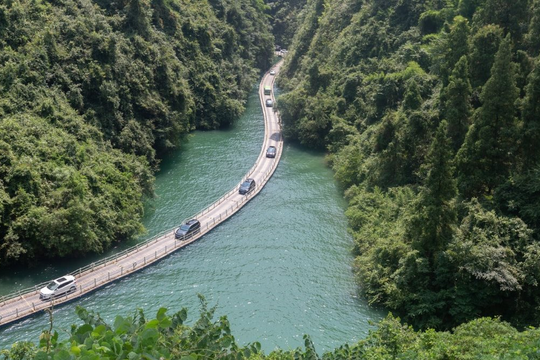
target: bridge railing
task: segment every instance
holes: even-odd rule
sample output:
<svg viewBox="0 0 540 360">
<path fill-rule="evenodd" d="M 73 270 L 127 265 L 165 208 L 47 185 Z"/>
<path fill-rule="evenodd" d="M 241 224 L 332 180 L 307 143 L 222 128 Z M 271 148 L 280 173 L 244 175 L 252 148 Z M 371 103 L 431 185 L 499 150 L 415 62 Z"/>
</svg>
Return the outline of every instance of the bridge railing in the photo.
<svg viewBox="0 0 540 360">
<path fill-rule="evenodd" d="M 108 263 L 117 261 L 123 257 L 126 257 L 144 247 L 149 246 L 152 242 L 156 242 L 166 235 L 174 231 L 177 227 L 163 231 L 144 241 L 126 249 L 120 252 L 91 263 L 68 274 L 78 277 L 87 272 L 92 272 Z M 10 301 L 24 296 L 30 294 L 37 294 L 39 290 L 51 282 L 51 280 L 23 289 L 20 289 L 6 295 L 0 296 L 0 307 Z M 214 209 L 238 190 L 241 181 L 234 188 L 214 202 L 198 214 L 185 219 L 197 218 L 202 216 Z M 257 161 L 244 178 L 249 178 L 256 169 L 260 158 L 264 156 L 269 139 L 265 132 L 265 137 Z M 241 201 L 230 207 L 231 213 L 242 205 L 244 202 L 249 200 L 258 191 L 255 191 L 242 197 Z M 205 233 L 209 228 L 209 223 L 207 223 L 206 230 L 199 233 L 195 233 L 183 238 L 182 242 L 188 241 L 188 243 L 195 240 L 192 238 L 198 237 Z M 263 177 L 265 181 L 273 172 L 277 166 L 277 162 L 274 162 L 271 168 L 267 171 Z M 261 89 L 265 86 L 261 83 L 259 90 L 259 96 L 262 108 L 266 109 Z M 225 212 L 225 217 L 222 218 L 223 213 L 219 213 L 218 223 L 228 217 L 228 208 Z M 276 157 L 280 158 L 282 150 L 281 147 L 277 147 L 279 152 Z M 94 287 L 101 284 L 95 277 L 94 282 Z M 266 110 L 262 110 L 265 118 L 265 129 L 267 125 L 266 116 Z M 81 291 L 85 289 L 84 284 L 78 284 Z M 130 272 L 134 270 L 137 265 L 134 265 Z M 111 280 L 109 272 L 107 281 Z M 183 243 L 179 242 L 175 249 Z M 163 250 L 167 253 L 167 246 Z M 36 307 L 33 303 L 31 309 Z M 216 223 L 215 217 L 212 224 Z M 123 272 L 123 268 L 117 271 Z M 0 325 L 3 320 L 0 317 Z M 263 184 L 260 184 L 255 187 L 257 188 Z M 146 258 L 143 263 L 146 265 Z M 14 313 L 19 312 L 18 308 Z M 7 318 L 6 313 L 3 318 Z M 272 91 L 272 97 L 274 96 Z"/>
<path fill-rule="evenodd" d="M 263 144 L 260 151 L 256 161 L 254 165 L 250 169 L 240 182 L 230 191 L 217 200 L 202 211 L 196 214 L 185 218 L 181 223 L 184 223 L 191 219 L 197 219 L 203 216 L 208 213 L 214 209 L 230 197 L 233 193 L 237 192 L 244 179 L 249 178 L 253 173 L 256 169 L 259 161 L 265 154 L 265 153 L 269 139 L 265 131 L 265 135 L 263 140 Z M 265 130 L 267 126 L 266 117 L 266 109 L 263 92 L 264 86 L 262 81 L 259 86 L 259 98 L 261 106 L 263 110 L 263 116 L 265 119 Z M 274 68 L 274 66 L 267 71 L 263 77 Z M 274 98 L 274 93 L 272 90 L 272 98 Z M 272 84 L 272 86 L 274 82 L 274 78 Z"/>
</svg>

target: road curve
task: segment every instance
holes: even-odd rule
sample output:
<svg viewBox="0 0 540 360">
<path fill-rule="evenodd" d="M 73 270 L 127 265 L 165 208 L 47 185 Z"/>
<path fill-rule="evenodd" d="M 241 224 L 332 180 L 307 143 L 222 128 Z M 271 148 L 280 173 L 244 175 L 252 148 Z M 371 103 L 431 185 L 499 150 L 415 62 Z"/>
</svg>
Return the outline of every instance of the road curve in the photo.
<svg viewBox="0 0 540 360">
<path fill-rule="evenodd" d="M 241 182 L 229 192 L 201 212 L 189 218 L 197 218 L 201 224 L 201 232 L 189 238 L 176 240 L 174 236 L 175 229 L 170 229 L 155 237 L 113 256 L 91 264 L 72 273 L 76 277 L 77 285 L 77 290 L 51 301 L 43 301 L 39 299 L 39 289 L 46 284 L 41 284 L 19 292 L 0 297 L 0 327 L 10 324 L 49 308 L 77 299 L 99 289 L 105 285 L 124 277 L 144 268 L 199 239 L 242 208 L 245 204 L 260 192 L 277 167 L 282 153 L 283 147 L 279 115 L 275 107 L 266 107 L 265 102 L 269 97 L 275 102 L 273 87 L 275 77 L 268 72 L 263 77 L 259 86 L 260 103 L 263 110 L 265 129 L 264 141 L 255 164 L 243 178 L 254 178 L 257 187 L 249 195 L 239 195 L 238 189 Z M 266 152 L 267 146 L 275 146 L 277 150 L 276 158 L 266 158 Z M 275 71 L 277 76 L 282 65 L 282 60 L 270 69 Z M 271 95 L 264 95 L 264 86 L 270 86 L 272 90 Z"/>
</svg>

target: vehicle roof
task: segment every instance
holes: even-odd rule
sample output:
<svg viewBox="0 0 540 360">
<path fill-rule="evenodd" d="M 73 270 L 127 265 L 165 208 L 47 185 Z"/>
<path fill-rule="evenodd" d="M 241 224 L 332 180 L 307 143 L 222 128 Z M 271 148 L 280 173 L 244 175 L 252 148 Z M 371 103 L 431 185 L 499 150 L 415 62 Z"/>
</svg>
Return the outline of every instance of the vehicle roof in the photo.
<svg viewBox="0 0 540 360">
<path fill-rule="evenodd" d="M 192 219 L 186 222 L 187 225 L 191 225 L 195 223 L 196 223 L 200 222 L 196 219 Z"/>
<path fill-rule="evenodd" d="M 75 279 L 74 276 L 70 275 L 66 275 L 64 276 L 54 280 L 55 282 L 60 283 L 61 283 L 74 280 Z"/>
</svg>

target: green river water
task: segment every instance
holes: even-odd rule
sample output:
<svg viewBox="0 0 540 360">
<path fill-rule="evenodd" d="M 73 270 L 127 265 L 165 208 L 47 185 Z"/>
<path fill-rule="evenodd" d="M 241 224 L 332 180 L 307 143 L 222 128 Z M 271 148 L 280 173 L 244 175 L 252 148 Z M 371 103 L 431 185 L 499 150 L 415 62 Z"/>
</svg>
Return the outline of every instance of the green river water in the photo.
<svg viewBox="0 0 540 360">
<path fill-rule="evenodd" d="M 168 307 L 169 315 L 187 306 L 190 321 L 197 319 L 199 308 L 198 293 L 204 295 L 211 306 L 217 305 L 216 317 L 227 315 L 235 337 L 240 344 L 259 341 L 266 353 L 277 347 L 291 349 L 303 345 L 302 334 L 310 334 L 319 352 L 329 351 L 345 343 L 352 343 L 365 337 L 370 327 L 368 320 L 379 320 L 385 312 L 369 307 L 364 299 L 359 298 L 351 269 L 353 259 L 350 250 L 352 243 L 344 213 L 346 205 L 329 169 L 325 166 L 323 153 L 312 153 L 286 143 L 281 161 L 274 175 L 260 194 L 230 219 L 196 242 L 152 266 L 108 286 L 86 297 L 55 309 L 54 324 L 57 331 L 65 336 L 71 324 L 80 322 L 74 312 L 76 304 L 99 312 L 109 323 L 113 323 L 115 315 L 130 315 L 138 308 L 144 309 L 147 317 L 153 317 L 160 307 Z M 144 224 L 148 231 L 144 238 L 176 226 L 185 218 L 200 211 L 236 185 L 256 161 L 264 135 L 264 126 L 257 94 L 254 88 L 249 98 L 246 111 L 230 130 L 195 132 L 181 149 L 163 161 L 156 180 L 156 198 L 147 204 Z M 0 295 L 57 277 L 99 258 L 95 257 L 45 265 L 37 269 L 17 269 L 0 272 Z M 0 329 L 0 350 L 19 340 L 37 341 L 40 332 L 48 326 L 48 318 L 43 313 Z"/>
</svg>

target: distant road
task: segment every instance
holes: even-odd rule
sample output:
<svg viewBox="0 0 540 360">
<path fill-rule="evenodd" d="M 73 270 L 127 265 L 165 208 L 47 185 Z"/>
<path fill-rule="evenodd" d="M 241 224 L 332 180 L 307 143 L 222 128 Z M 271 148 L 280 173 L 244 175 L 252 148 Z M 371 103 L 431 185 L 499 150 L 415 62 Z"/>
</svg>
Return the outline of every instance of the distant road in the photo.
<svg viewBox="0 0 540 360">
<path fill-rule="evenodd" d="M 273 88 L 275 77 L 267 72 L 263 77 L 259 87 L 260 103 L 264 114 L 265 130 L 264 140 L 257 161 L 244 178 L 253 178 L 257 184 L 255 188 L 249 195 L 240 195 L 238 191 L 240 183 L 233 189 L 200 213 L 190 218 L 197 218 L 201 224 L 201 232 L 189 238 L 176 240 L 174 234 L 176 229 L 171 229 L 155 237 L 113 256 L 91 264 L 72 273 L 76 278 L 78 290 L 50 301 L 43 301 L 39 299 L 39 289 L 47 284 L 38 284 L 32 288 L 0 297 L 0 326 L 4 326 L 37 313 L 53 305 L 56 306 L 74 300 L 98 289 L 103 286 L 142 269 L 197 240 L 203 236 L 235 213 L 261 191 L 276 169 L 282 153 L 283 145 L 279 116 L 274 107 L 266 107 L 266 99 L 271 99 L 275 103 Z M 269 146 L 275 146 L 277 150 L 276 158 L 266 158 L 266 151 Z M 276 75 L 280 72 L 282 60 L 270 69 L 275 71 Z M 264 95 L 264 86 L 269 86 L 272 90 L 270 95 Z"/>
</svg>

